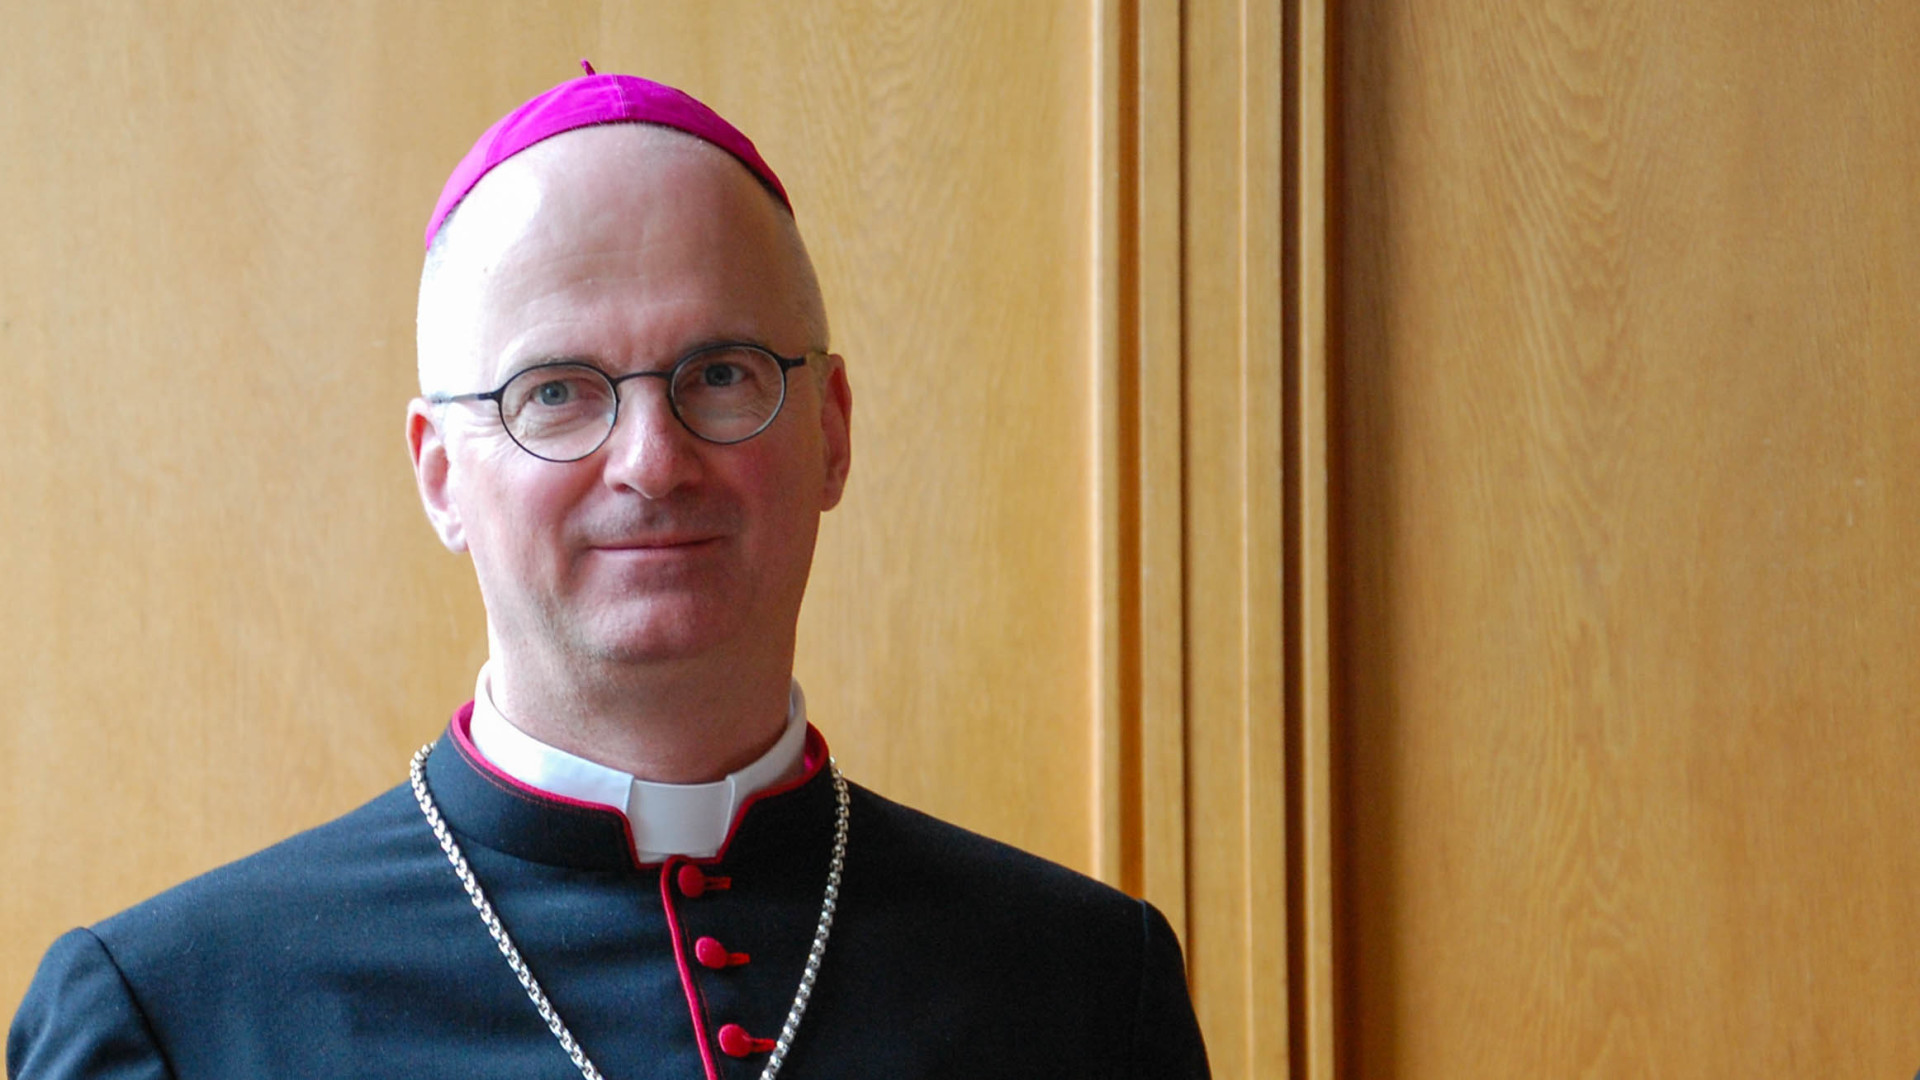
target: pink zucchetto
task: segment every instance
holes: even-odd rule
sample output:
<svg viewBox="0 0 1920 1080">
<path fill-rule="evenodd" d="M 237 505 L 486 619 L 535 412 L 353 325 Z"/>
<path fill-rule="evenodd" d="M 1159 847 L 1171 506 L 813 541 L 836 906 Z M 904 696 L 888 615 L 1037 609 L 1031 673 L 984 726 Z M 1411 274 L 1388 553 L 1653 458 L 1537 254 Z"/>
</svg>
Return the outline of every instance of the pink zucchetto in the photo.
<svg viewBox="0 0 1920 1080">
<path fill-rule="evenodd" d="M 447 217 L 488 171 L 534 144 L 565 132 L 593 125 L 621 123 L 646 123 L 672 128 L 694 136 L 729 153 L 751 171 L 791 213 L 791 204 L 783 185 L 746 136 L 704 104 L 678 89 L 634 76 L 596 73 L 589 63 L 581 61 L 586 75 L 555 87 L 531 99 L 496 122 L 474 144 L 447 180 L 426 230 L 425 242 L 428 248 Z"/>
</svg>

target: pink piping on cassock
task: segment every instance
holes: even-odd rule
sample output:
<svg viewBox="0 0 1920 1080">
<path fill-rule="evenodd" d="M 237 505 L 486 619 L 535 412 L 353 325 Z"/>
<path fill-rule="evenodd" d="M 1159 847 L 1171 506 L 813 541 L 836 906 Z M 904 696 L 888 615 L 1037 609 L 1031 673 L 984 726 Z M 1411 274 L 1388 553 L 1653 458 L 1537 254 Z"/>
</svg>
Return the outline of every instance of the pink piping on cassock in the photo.
<svg viewBox="0 0 1920 1080">
<path fill-rule="evenodd" d="M 636 868 L 662 867 L 663 863 L 644 863 L 639 860 L 630 820 L 621 809 L 558 795 L 525 783 L 503 771 L 485 758 L 472 741 L 470 727 L 474 703 L 470 701 L 455 712 L 448 726 L 456 748 L 487 778 L 524 796 L 593 812 L 614 814 L 618 819 L 627 838 L 627 851 Z M 687 860 L 702 865 L 711 865 L 723 859 L 747 812 L 762 799 L 790 792 L 803 786 L 815 777 L 828 760 L 829 752 L 823 735 L 809 722 L 806 732 L 801 775 L 789 781 L 762 790 L 749 797 L 738 809 L 722 844 L 713 856 Z"/>
<path fill-rule="evenodd" d="M 761 800 L 793 791 L 803 786 L 814 778 L 825 764 L 829 756 L 824 738 L 810 722 L 807 727 L 803 755 L 803 770 L 801 775 L 787 782 L 764 789 L 754 794 L 741 804 L 722 844 L 713 856 L 701 858 L 688 858 L 690 862 L 703 866 L 712 865 L 724 859 L 728 849 L 748 811 Z"/>
<path fill-rule="evenodd" d="M 637 868 L 659 867 L 661 896 L 676 962 L 707 1080 L 719 1080 L 717 1064 L 707 1035 L 703 1004 L 687 957 L 688 949 L 674 902 L 672 866 L 677 862 L 698 866 L 711 866 L 723 860 L 748 811 L 762 799 L 794 791 L 812 780 L 827 763 L 829 752 L 823 735 L 809 722 L 806 733 L 802 774 L 790 781 L 757 792 L 740 805 L 724 841 L 714 856 L 697 859 L 674 855 L 660 863 L 639 863 L 630 822 L 624 812 L 604 805 L 565 797 L 528 785 L 492 765 L 472 742 L 470 728 L 474 702 L 469 702 L 457 710 L 448 726 L 457 750 L 491 781 L 526 797 L 617 817 L 626 836 L 626 849 Z"/>
<path fill-rule="evenodd" d="M 635 840 L 630 821 L 621 809 L 555 794 L 525 783 L 500 769 L 487 759 L 472 741 L 470 730 L 474 702 L 470 701 L 454 713 L 449 727 L 456 749 L 487 779 L 524 797 L 596 813 L 612 815 L 618 820 L 626 839 L 626 850 L 629 860 L 638 868 L 644 868 L 637 857 Z"/>
<path fill-rule="evenodd" d="M 660 888 L 663 907 L 667 918 L 676 961 L 707 1080 L 719 1080 L 717 1066 L 707 1035 L 703 1005 L 688 962 L 684 933 L 679 921 L 672 894 L 672 864 L 681 857 L 675 856 L 664 861 L 660 874 Z"/>
</svg>

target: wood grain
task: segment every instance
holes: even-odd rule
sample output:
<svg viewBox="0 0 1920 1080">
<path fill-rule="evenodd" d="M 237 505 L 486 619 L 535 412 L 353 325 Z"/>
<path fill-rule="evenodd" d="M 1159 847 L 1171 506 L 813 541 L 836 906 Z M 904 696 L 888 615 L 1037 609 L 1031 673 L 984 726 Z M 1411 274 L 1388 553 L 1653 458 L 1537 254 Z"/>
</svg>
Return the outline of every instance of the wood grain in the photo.
<svg viewBox="0 0 1920 1080">
<path fill-rule="evenodd" d="M 1476 5 L 1377 0 L 1343 5 L 1340 360 L 1337 384 L 1337 606 L 1346 859 L 1343 1074 L 1368 1077 L 1805 1075 L 1907 1076 L 1918 1066 L 1920 804 L 1914 655 L 1920 651 L 1920 497 L 1908 472 L 1920 448 L 1917 172 L 1920 9 L 1888 4 L 1576 3 Z"/>
<path fill-rule="evenodd" d="M 1095 408 L 1101 552 L 1101 752 L 1109 767 L 1100 801 L 1102 872 L 1110 881 L 1157 904 L 1184 941 L 1188 904 L 1184 669 L 1182 395 L 1181 105 L 1179 9 L 1170 3 L 1153 0 L 1143 4 L 1099 4 L 1105 81 L 1095 89 L 1104 135 L 1093 176 L 1103 287 L 1093 309 L 1101 385 Z"/>
<path fill-rule="evenodd" d="M 1184 388 L 1187 370 L 1183 349 L 1185 254 L 1181 236 L 1186 194 L 1183 182 L 1183 111 L 1181 6 L 1168 0 L 1150 0 L 1138 9 L 1139 106 L 1136 119 L 1138 138 L 1138 305 L 1134 314 L 1139 344 L 1137 391 L 1138 549 L 1136 573 L 1139 597 L 1141 745 L 1141 893 L 1161 907 L 1185 941 L 1192 917 L 1189 853 L 1188 731 L 1184 523 L 1186 513 Z"/>
<path fill-rule="evenodd" d="M 23 12 L 0 49 L 16 110 L 0 118 L 10 145 L 39 149 L 0 160 L 0 187 L 17 223 L 0 266 L 0 334 L 23 407 L 0 451 L 0 645 L 20 669 L 0 730 L 0 860 L 29 870 L 0 890 L 0 1007 L 11 1008 L 52 936 L 351 807 L 396 782 L 405 758 L 467 695 L 484 650 L 482 614 L 464 561 L 443 554 L 420 519 L 398 432 L 413 378 L 411 321 L 420 229 L 447 169 L 497 114 L 573 73 L 575 57 L 673 82 L 710 101 L 752 135 L 793 193 L 855 388 L 855 465 L 846 503 L 824 523 L 797 666 L 812 712 L 851 775 L 887 794 L 1110 880 L 1159 904 L 1192 948 L 1195 993 L 1221 1075 L 1278 1076 L 1287 1068 L 1287 875 L 1300 807 L 1289 802 L 1283 715 L 1281 393 L 1280 6 L 1237 2 L 707 4 L 207 4 L 165 12 L 102 0 Z"/>
<path fill-rule="evenodd" d="M 1284 712 L 1283 482 L 1281 114 L 1282 31 L 1279 5 L 1252 3 L 1187 4 L 1183 12 L 1183 301 L 1187 727 L 1190 912 L 1189 966 L 1215 1072 L 1222 1076 L 1281 1077 L 1289 1067 L 1286 718 Z"/>
<path fill-rule="evenodd" d="M 0 185 L 11 220 L 0 265 L 0 339 L 16 395 L 0 456 L 0 650 L 17 673 L 0 717 L 0 861 L 16 869 L 0 890 L 0 1009 L 9 1012 L 54 935 L 346 809 L 400 780 L 406 758 L 468 695 L 484 648 L 481 613 L 465 562 L 442 553 L 420 517 L 399 434 L 413 379 L 412 312 L 420 233 L 444 175 L 486 123 L 526 97 L 575 74 L 577 57 L 686 86 L 748 130 L 794 194 L 855 386 L 856 461 L 847 501 L 824 525 L 798 665 L 813 713 L 851 776 L 890 795 L 1080 868 L 1093 870 L 1092 417 L 1091 17 L 1079 5 L 430 3 L 148 5 L 105 1 L 21 8 L 0 43 L 7 110 Z"/>
<path fill-rule="evenodd" d="M 1284 392 L 1284 543 L 1288 820 L 1287 842 L 1289 1075 L 1304 1080 L 1332 1080 L 1337 1071 L 1337 1010 L 1335 902 L 1336 766 L 1333 754 L 1334 718 L 1330 493 L 1329 330 L 1335 314 L 1330 243 L 1329 162 L 1333 132 L 1329 20 L 1324 0 L 1299 0 L 1285 10 L 1285 78 L 1281 95 L 1286 163 L 1282 173 Z"/>
</svg>

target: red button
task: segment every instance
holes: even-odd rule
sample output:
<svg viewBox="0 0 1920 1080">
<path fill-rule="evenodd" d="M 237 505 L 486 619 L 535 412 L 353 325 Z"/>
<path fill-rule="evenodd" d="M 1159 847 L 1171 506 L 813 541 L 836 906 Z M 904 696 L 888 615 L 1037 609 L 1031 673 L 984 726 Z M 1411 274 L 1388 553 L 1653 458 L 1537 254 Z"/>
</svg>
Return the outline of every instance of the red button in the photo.
<svg viewBox="0 0 1920 1080">
<path fill-rule="evenodd" d="M 759 1039 L 751 1037 L 740 1025 L 730 1023 L 719 1029 L 718 1040 L 721 1050 L 729 1056 L 740 1058 L 756 1053 L 768 1053 L 775 1049 L 777 1041 L 770 1039 Z"/>
<path fill-rule="evenodd" d="M 694 948 L 696 959 L 703 965 L 712 969 L 723 969 L 727 967 L 743 965 L 750 961 L 749 954 L 729 952 L 716 938 L 705 936 L 697 940 Z"/>
<path fill-rule="evenodd" d="M 697 866 L 683 863 L 676 875 L 676 883 L 683 896 L 690 898 L 700 898 L 707 889 L 722 890 L 730 887 L 730 878 L 706 875 Z"/>
</svg>

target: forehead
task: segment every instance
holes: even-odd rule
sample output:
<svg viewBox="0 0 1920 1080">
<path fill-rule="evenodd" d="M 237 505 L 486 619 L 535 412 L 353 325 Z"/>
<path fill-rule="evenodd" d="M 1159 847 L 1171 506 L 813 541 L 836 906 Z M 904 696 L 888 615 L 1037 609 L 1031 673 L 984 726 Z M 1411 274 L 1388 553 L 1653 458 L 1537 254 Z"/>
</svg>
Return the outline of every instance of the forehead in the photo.
<svg viewBox="0 0 1920 1080">
<path fill-rule="evenodd" d="M 790 220 L 749 172 L 725 152 L 684 134 L 644 125 L 625 124 L 575 130 L 538 144 L 495 169 L 470 192 L 447 230 L 441 275 L 476 336 L 477 358 L 490 375 L 516 362 L 527 349 L 609 348 L 591 337 L 658 339 L 634 343 L 641 350 L 678 348 L 717 336 L 736 336 L 793 349 L 796 343 L 775 341 L 792 335 L 797 279 Z"/>
</svg>

